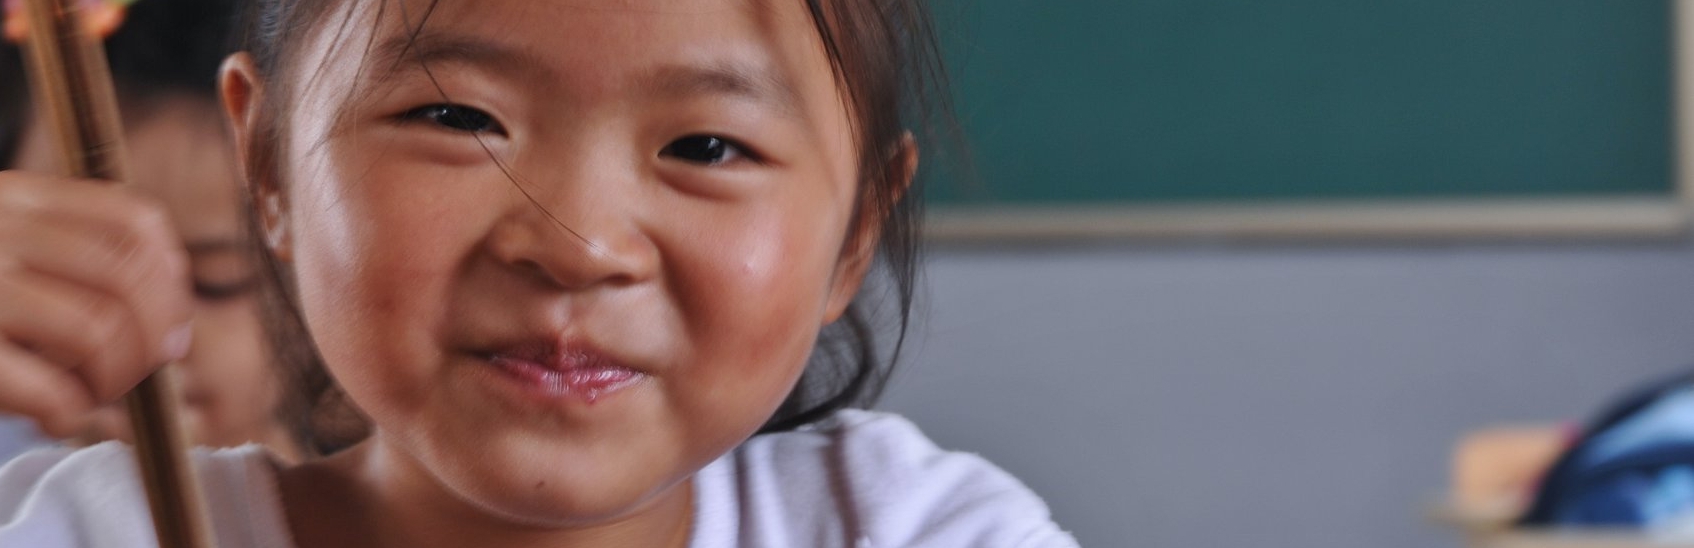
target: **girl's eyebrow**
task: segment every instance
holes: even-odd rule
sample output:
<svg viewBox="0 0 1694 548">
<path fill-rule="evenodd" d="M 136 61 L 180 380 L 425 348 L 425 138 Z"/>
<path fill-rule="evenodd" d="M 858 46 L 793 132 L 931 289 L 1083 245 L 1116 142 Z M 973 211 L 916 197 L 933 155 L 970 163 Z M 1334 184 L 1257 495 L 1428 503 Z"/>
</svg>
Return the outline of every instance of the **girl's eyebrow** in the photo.
<svg viewBox="0 0 1694 548">
<path fill-rule="evenodd" d="M 645 80 L 659 95 L 667 98 L 703 95 L 723 95 L 739 97 L 766 104 L 787 117 L 802 118 L 799 94 L 790 81 L 766 65 L 732 62 L 721 62 L 705 65 L 666 65 L 648 75 Z"/>
<path fill-rule="evenodd" d="M 670 99 L 703 95 L 722 95 L 742 98 L 768 105 L 785 117 L 802 118 L 799 94 L 792 82 L 767 64 L 733 60 L 698 64 L 665 64 L 640 77 L 637 83 L 640 89 L 652 89 L 659 98 Z M 557 75 L 540 56 L 530 51 L 468 36 L 426 30 L 415 35 L 407 34 L 386 39 L 374 51 L 373 59 L 379 69 L 373 76 L 373 83 L 380 84 L 392 80 L 410 69 L 437 63 L 455 63 L 489 67 L 502 72 L 521 73 L 526 77 L 550 80 Z"/>
<path fill-rule="evenodd" d="M 500 71 L 523 72 L 530 76 L 542 76 L 550 74 L 541 58 L 531 52 L 476 38 L 426 30 L 416 34 L 407 33 L 384 40 L 374 51 L 373 59 L 380 68 L 374 76 L 375 83 L 382 83 L 394 78 L 409 68 L 421 67 L 436 63 L 458 63 L 490 67 Z"/>
</svg>

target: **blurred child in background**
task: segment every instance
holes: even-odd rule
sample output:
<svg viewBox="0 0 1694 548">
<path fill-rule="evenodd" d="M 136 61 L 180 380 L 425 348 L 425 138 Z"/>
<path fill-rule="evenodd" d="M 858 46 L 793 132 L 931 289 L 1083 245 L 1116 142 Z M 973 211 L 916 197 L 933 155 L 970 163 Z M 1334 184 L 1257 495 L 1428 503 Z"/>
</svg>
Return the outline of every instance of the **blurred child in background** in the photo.
<svg viewBox="0 0 1694 548">
<path fill-rule="evenodd" d="M 283 376 L 276 371 L 263 335 L 255 266 L 245 241 L 238 175 L 232 146 L 214 89 L 218 67 L 231 48 L 237 8 L 235 0 L 149 0 L 132 3 L 92 0 L 88 22 L 105 40 L 126 130 L 131 191 L 161 205 L 188 252 L 193 294 L 192 332 L 177 334 L 183 346 L 177 374 L 184 401 L 181 407 L 190 438 L 196 445 L 233 446 L 253 442 L 265 444 L 287 460 L 301 455 L 304 433 L 281 417 L 302 415 L 284 404 Z M 20 45 L 28 33 L 19 1 L 7 0 L 5 7 L 5 43 L 0 48 L 0 168 L 46 172 L 62 171 L 49 128 L 32 109 Z M 73 424 L 43 425 L 46 435 L 81 443 L 128 437 L 128 424 L 120 405 L 109 405 Z M 64 219 L 0 218 L 0 239 L 31 238 L 43 246 L 53 246 L 51 234 L 87 227 L 50 226 Z M 16 302 L 52 291 L 51 284 L 39 287 L 0 287 L 0 322 L 15 324 L 38 322 L 40 318 L 18 317 Z M 15 341 L 0 341 L 0 352 L 19 352 Z"/>
</svg>

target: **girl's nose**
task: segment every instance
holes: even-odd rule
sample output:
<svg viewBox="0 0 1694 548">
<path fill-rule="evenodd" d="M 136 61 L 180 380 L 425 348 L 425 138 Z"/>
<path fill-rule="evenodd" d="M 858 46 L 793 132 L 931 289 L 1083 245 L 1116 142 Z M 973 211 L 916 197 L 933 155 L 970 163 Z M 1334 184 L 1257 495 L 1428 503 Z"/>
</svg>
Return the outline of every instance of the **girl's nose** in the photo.
<svg viewBox="0 0 1694 548">
<path fill-rule="evenodd" d="M 632 216 L 623 213 L 618 204 L 555 200 L 549 203 L 525 199 L 493 227 L 488 242 L 491 253 L 497 260 L 521 275 L 550 286 L 565 290 L 581 290 L 596 286 L 621 286 L 634 284 L 652 277 L 658 262 L 656 248 L 640 229 Z"/>
</svg>

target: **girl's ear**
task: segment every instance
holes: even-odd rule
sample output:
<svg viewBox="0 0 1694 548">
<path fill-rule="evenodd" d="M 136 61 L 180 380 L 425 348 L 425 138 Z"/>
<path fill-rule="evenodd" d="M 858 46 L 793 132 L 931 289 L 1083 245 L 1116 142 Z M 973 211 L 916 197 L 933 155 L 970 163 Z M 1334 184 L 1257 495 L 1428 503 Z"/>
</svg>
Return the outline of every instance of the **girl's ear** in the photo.
<svg viewBox="0 0 1694 548">
<path fill-rule="evenodd" d="M 917 170 L 919 156 L 914 137 L 908 131 L 886 157 L 883 169 L 889 189 L 888 193 L 867 193 L 868 197 L 877 202 L 861 204 L 857 221 L 848 236 L 832 280 L 832 285 L 825 308 L 824 324 L 832 323 L 843 315 L 857 293 L 874 262 L 881 235 L 881 227 L 911 186 Z"/>
<path fill-rule="evenodd" d="M 275 176 L 274 170 L 255 165 L 267 163 L 254 155 L 267 153 L 254 148 L 258 140 L 271 138 L 264 134 L 262 118 L 265 101 L 263 84 L 251 55 L 241 51 L 227 58 L 220 69 L 218 83 L 219 91 L 235 143 L 237 157 L 241 172 L 248 175 L 248 185 L 267 246 L 277 259 L 286 262 L 291 258 L 291 247 L 288 235 L 286 202 L 277 182 L 271 179 Z"/>
</svg>

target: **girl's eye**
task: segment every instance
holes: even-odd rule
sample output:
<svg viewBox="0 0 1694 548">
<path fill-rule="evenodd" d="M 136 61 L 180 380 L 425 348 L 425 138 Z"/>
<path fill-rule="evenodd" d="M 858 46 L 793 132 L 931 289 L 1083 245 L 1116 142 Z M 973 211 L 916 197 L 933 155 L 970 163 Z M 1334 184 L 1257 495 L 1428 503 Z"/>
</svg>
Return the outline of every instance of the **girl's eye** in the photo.
<svg viewBox="0 0 1694 548">
<path fill-rule="evenodd" d="M 503 133 L 504 129 L 491 115 L 479 109 L 455 104 L 432 104 L 410 110 L 400 115 L 403 120 L 431 123 L 455 131 L 475 133 Z"/>
<path fill-rule="evenodd" d="M 693 135 L 678 139 L 670 143 L 661 151 L 661 155 L 674 157 L 685 161 L 707 165 L 718 165 L 742 159 L 753 159 L 751 154 L 746 151 L 744 147 L 722 138 L 706 135 Z"/>
</svg>

